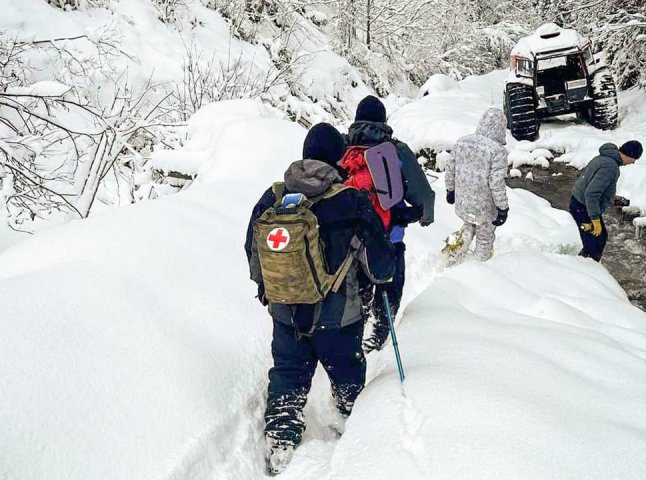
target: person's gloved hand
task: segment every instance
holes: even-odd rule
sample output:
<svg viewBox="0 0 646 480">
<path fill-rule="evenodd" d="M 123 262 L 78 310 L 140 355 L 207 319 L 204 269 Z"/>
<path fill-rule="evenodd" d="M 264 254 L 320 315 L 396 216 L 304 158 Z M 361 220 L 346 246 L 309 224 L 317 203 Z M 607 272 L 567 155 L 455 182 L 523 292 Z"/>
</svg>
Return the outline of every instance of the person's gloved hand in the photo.
<svg viewBox="0 0 646 480">
<path fill-rule="evenodd" d="M 404 227 L 411 223 L 419 222 L 422 215 L 422 208 L 418 207 L 410 206 L 412 207 L 404 206 L 395 206 L 391 208 L 391 221 L 392 225 L 399 225 Z"/>
<path fill-rule="evenodd" d="M 600 236 L 603 230 L 602 224 L 600 219 L 593 219 L 591 223 L 582 223 L 581 228 L 584 232 L 589 233 L 593 236 L 596 237 Z"/>
<path fill-rule="evenodd" d="M 498 214 L 496 218 L 492 223 L 493 225 L 497 227 L 503 225 L 507 220 L 509 209 L 498 209 Z"/>
<path fill-rule="evenodd" d="M 447 204 L 448 203 L 452 205 L 455 203 L 455 193 L 456 192 L 447 190 L 446 197 Z"/>
<path fill-rule="evenodd" d="M 260 302 L 263 306 L 267 306 L 269 302 L 267 300 L 265 296 L 265 292 L 264 285 L 262 284 L 258 284 L 258 293 L 257 297 Z"/>
</svg>

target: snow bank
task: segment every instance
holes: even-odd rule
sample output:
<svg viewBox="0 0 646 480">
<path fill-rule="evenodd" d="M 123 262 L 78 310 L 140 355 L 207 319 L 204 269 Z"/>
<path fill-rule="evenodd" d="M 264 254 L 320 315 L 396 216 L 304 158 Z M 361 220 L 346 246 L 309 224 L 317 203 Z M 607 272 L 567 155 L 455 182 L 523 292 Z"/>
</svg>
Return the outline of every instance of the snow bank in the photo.
<svg viewBox="0 0 646 480">
<path fill-rule="evenodd" d="M 301 126 L 284 121 L 284 115 L 280 111 L 257 100 L 234 100 L 213 103 L 203 108 L 191 118 L 189 126 L 189 141 L 183 149 L 175 150 L 158 150 L 153 153 L 153 167 L 164 172 L 178 172 L 197 177 L 199 182 L 206 183 L 223 180 L 230 180 L 236 182 L 240 179 L 260 179 L 273 178 L 282 173 L 285 165 L 293 159 L 292 155 L 284 157 L 283 163 L 269 153 L 274 145 L 284 143 L 283 151 L 301 153 L 302 143 L 306 132 Z"/>
<path fill-rule="evenodd" d="M 445 74 L 436 74 L 431 76 L 419 90 L 418 99 L 428 95 L 459 89 L 459 85 L 457 81 Z"/>
<path fill-rule="evenodd" d="M 642 479 L 646 474 L 646 460 L 642 453 L 646 448 L 646 327 L 644 313 L 629 304 L 624 293 L 602 266 L 578 258 L 521 252 L 498 256 L 483 265 L 473 261 L 446 272 L 408 306 L 397 334 L 406 370 L 406 398 L 401 395 L 391 350 L 379 354 L 383 370 L 361 395 L 331 461 L 333 479 L 409 478 L 414 479 L 588 479 L 593 478 Z"/>
<path fill-rule="evenodd" d="M 646 159 L 641 159 L 633 164 L 621 167 L 621 175 L 617 187 L 617 195 L 631 199 L 631 206 L 639 207 L 644 215 L 646 212 Z"/>
<path fill-rule="evenodd" d="M 504 72 L 498 71 L 482 76 L 476 81 L 470 77 L 453 85 L 445 76 L 433 76 L 421 92 L 429 92 L 426 96 L 403 107 L 389 116 L 389 123 L 393 127 L 395 136 L 409 144 L 412 149 L 417 152 L 426 147 L 435 151 L 450 150 L 460 137 L 474 132 L 481 115 L 491 106 L 500 104 L 502 100 L 502 90 L 495 91 L 498 85 L 504 83 Z"/>
<path fill-rule="evenodd" d="M 270 358 L 270 320 L 254 298 L 256 292 L 248 278 L 243 246 L 249 214 L 255 201 L 291 160 L 299 158 L 303 130 L 291 123 L 250 113 L 252 106 L 244 101 L 237 110 L 229 103 L 219 107 L 230 114 L 226 131 L 218 129 L 210 152 L 203 142 L 201 154 L 212 157 L 215 170 L 204 175 L 211 183 L 171 197 L 113 211 L 43 233 L 6 250 L 0 257 L 0 302 L 3 311 L 0 326 L 0 409 L 2 416 L 0 469 L 7 478 L 126 479 L 188 478 L 212 467 L 203 459 L 210 454 L 223 476 L 228 470 L 256 479 L 264 467 L 260 457 L 250 462 L 259 437 L 258 423 L 262 410 L 262 393 Z M 207 122 L 194 131 L 199 143 L 212 132 Z M 199 115 L 212 121 L 214 105 Z M 248 430 L 232 431 L 241 421 Z"/>
</svg>

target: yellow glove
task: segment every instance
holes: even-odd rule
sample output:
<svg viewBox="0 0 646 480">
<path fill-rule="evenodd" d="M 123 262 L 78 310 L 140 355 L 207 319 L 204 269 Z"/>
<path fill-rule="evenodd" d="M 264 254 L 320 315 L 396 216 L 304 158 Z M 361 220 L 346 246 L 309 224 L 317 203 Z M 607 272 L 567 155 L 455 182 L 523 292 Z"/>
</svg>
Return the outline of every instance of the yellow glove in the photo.
<svg viewBox="0 0 646 480">
<path fill-rule="evenodd" d="M 592 227 L 591 235 L 595 237 L 599 237 L 602 233 L 603 229 L 600 217 L 592 220 Z"/>
<path fill-rule="evenodd" d="M 590 232 L 593 230 L 593 226 L 592 223 L 582 223 L 581 225 L 581 229 L 585 232 Z"/>
</svg>

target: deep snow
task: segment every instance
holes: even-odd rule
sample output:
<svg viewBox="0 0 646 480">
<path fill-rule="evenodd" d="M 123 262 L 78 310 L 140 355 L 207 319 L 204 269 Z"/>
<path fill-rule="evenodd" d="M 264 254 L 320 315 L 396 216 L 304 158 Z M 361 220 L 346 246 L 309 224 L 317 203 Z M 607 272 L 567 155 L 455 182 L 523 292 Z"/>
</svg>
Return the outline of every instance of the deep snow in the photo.
<svg viewBox="0 0 646 480">
<path fill-rule="evenodd" d="M 243 100 L 208 106 L 200 115 L 209 121 L 193 124 L 193 140 L 178 154 L 200 165 L 200 184 L 178 195 L 108 212 L 43 233 L 0 253 L 0 418 L 0 471 L 6 479 L 262 479 L 262 412 L 270 343 L 270 319 L 255 299 L 242 248 L 250 208 L 265 189 L 299 153 L 305 130 Z M 369 355 L 369 385 L 359 400 L 343 437 L 336 442 L 325 427 L 333 415 L 326 380 L 318 373 L 308 406 L 306 439 L 283 478 L 589 479 L 594 478 L 640 479 L 645 477 L 646 421 L 646 314 L 628 304 L 625 294 L 602 267 L 588 260 L 548 252 L 574 252 L 578 234 L 569 217 L 527 191 L 509 191 L 512 216 L 500 230 L 494 259 L 484 264 L 470 262 L 446 271 L 438 257 L 445 236 L 460 225 L 445 201 L 441 177 L 434 185 L 438 195 L 435 224 L 428 228 L 410 227 L 407 237 L 408 280 L 399 333 L 407 377 L 403 398 L 391 349 Z"/>
</svg>

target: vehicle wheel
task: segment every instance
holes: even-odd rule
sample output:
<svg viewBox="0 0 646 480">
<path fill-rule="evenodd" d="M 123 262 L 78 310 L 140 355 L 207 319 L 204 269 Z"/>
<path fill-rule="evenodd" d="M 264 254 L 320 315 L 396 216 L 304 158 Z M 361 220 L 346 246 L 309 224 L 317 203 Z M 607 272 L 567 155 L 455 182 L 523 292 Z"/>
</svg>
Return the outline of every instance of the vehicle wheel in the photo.
<svg viewBox="0 0 646 480">
<path fill-rule="evenodd" d="M 508 120 L 509 127 L 513 137 L 519 140 L 536 140 L 539 128 L 536 113 L 534 92 L 532 87 L 522 84 L 507 84 Z"/>
<path fill-rule="evenodd" d="M 604 130 L 608 130 L 616 128 L 618 121 L 618 108 L 616 87 L 611 73 L 607 68 L 603 68 L 595 73 L 592 79 L 591 85 L 591 90 L 593 101 L 590 118 L 590 123 L 596 128 Z"/>
<path fill-rule="evenodd" d="M 511 129 L 510 115 L 508 107 L 507 95 L 505 93 L 503 96 L 503 110 L 505 115 L 507 119 L 507 129 Z"/>
</svg>

